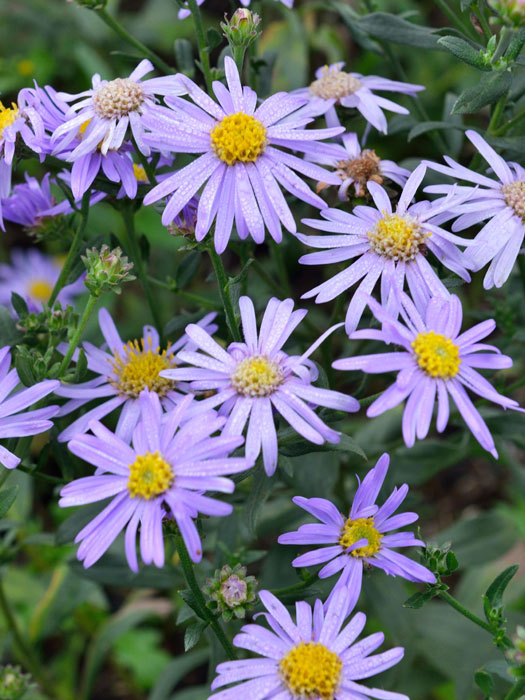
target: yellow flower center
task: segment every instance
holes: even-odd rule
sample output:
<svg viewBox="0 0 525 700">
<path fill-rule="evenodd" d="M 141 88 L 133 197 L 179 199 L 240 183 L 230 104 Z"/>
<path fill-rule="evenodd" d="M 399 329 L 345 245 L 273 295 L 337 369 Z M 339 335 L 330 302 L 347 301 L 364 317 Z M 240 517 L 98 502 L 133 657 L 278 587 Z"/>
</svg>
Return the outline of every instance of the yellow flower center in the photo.
<svg viewBox="0 0 525 700">
<path fill-rule="evenodd" d="M 49 299 L 52 293 L 53 287 L 47 280 L 43 279 L 36 279 L 29 284 L 28 291 L 29 295 L 34 299 L 42 303 L 46 303 Z"/>
<path fill-rule="evenodd" d="M 239 162 L 255 162 L 265 149 L 266 143 L 266 128 L 258 119 L 242 112 L 238 112 L 223 118 L 210 132 L 211 144 L 217 156 L 228 165 L 233 165 Z"/>
<path fill-rule="evenodd" d="M 16 104 L 13 102 L 11 107 L 5 107 L 0 100 L 0 139 L 2 135 L 5 128 L 12 125 L 19 116 L 19 110 Z"/>
<path fill-rule="evenodd" d="M 366 539 L 368 544 L 353 550 L 349 553 L 354 557 L 370 557 L 377 553 L 381 547 L 381 540 L 384 536 L 377 531 L 373 517 L 351 520 L 349 517 L 344 526 L 339 540 L 339 544 L 346 549 L 361 539 Z"/>
<path fill-rule="evenodd" d="M 282 370 L 277 363 L 263 355 L 254 355 L 243 360 L 238 364 L 231 376 L 231 381 L 233 386 L 239 394 L 246 396 L 255 397 L 267 396 L 273 393 L 284 380 L 284 375 Z"/>
<path fill-rule="evenodd" d="M 383 217 L 375 223 L 371 230 L 367 234 L 371 250 L 379 255 L 396 260 L 401 260 L 407 262 L 415 259 L 420 250 L 431 233 L 425 233 L 421 225 L 417 219 L 407 214 L 403 216 L 396 214 L 387 214 L 383 211 Z"/>
<path fill-rule="evenodd" d="M 361 86 L 361 82 L 353 76 L 343 71 L 336 70 L 325 65 L 323 69 L 323 75 L 318 79 L 312 82 L 309 87 L 309 93 L 314 96 L 320 97 L 324 99 L 339 99 L 352 94 L 358 90 Z"/>
<path fill-rule="evenodd" d="M 515 214 L 521 218 L 525 222 L 525 181 L 515 181 L 513 182 L 502 186 L 501 191 L 503 195 L 505 203 L 514 210 Z"/>
<path fill-rule="evenodd" d="M 128 78 L 118 78 L 103 85 L 96 90 L 92 101 L 94 110 L 97 115 L 103 118 L 108 119 L 119 118 L 128 115 L 130 112 L 138 110 L 144 100 L 143 90 L 140 84 Z"/>
<path fill-rule="evenodd" d="M 431 331 L 427 333 L 419 333 L 411 345 L 415 352 L 418 364 L 425 373 L 435 378 L 451 379 L 458 373 L 461 362 L 459 354 L 459 347 L 452 340 L 441 334 Z"/>
<path fill-rule="evenodd" d="M 150 343 L 146 346 L 143 338 L 140 343 L 136 340 L 130 341 L 124 346 L 122 354 L 115 354 L 112 365 L 117 377 L 109 377 L 109 381 L 121 392 L 133 398 L 138 397 L 142 390 L 147 389 L 156 393 L 161 397 L 174 387 L 175 383 L 171 380 L 159 376 L 159 372 L 174 367 L 175 363 L 172 357 L 167 355 L 169 347 L 161 352 L 159 347 L 153 348 Z"/>
<path fill-rule="evenodd" d="M 174 480 L 174 476 L 171 466 L 166 462 L 158 451 L 151 453 L 150 451 L 143 455 L 138 455 L 133 463 L 129 467 L 130 472 L 128 482 L 128 490 L 131 498 L 139 497 L 148 500 L 160 495 L 169 489 Z"/>
<path fill-rule="evenodd" d="M 138 165 L 134 163 L 133 166 L 134 173 L 135 177 L 138 182 L 148 183 L 148 178 L 144 167 Z"/>
<path fill-rule="evenodd" d="M 337 654 L 329 649 L 323 644 L 315 642 L 302 642 L 290 650 L 282 659 L 279 664 L 279 673 L 281 678 L 294 698 L 305 700 L 333 700 L 338 689 L 341 680 L 343 663 Z"/>
</svg>

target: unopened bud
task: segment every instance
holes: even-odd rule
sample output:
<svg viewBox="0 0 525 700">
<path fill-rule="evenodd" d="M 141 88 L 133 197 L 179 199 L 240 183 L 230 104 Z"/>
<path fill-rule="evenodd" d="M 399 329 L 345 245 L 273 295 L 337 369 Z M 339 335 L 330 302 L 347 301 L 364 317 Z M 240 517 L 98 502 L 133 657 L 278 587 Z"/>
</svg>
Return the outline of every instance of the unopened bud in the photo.
<svg viewBox="0 0 525 700">
<path fill-rule="evenodd" d="M 261 20 L 260 16 L 253 12 L 245 8 L 239 8 L 229 20 L 225 14 L 225 20 L 220 25 L 232 49 L 239 47 L 246 48 L 259 36 L 261 32 L 258 28 Z"/>
<path fill-rule="evenodd" d="M 8 665 L 0 668 L 0 698 L 3 700 L 17 700 L 21 699 L 30 687 L 34 685 L 29 674 L 24 674 L 19 666 L 14 666 Z"/>
<path fill-rule="evenodd" d="M 521 666 L 525 667 L 525 627 L 518 625 L 515 633 L 511 638 L 513 645 L 514 646 L 506 651 L 506 656 L 511 662 L 517 666 Z"/>
<path fill-rule="evenodd" d="M 256 598 L 257 581 L 253 576 L 246 576 L 247 568 L 238 564 L 233 567 L 226 565 L 220 570 L 216 570 L 213 578 L 207 579 L 203 590 L 209 597 L 208 607 L 221 613 L 224 620 L 228 621 L 235 617 L 241 619 L 245 617 L 246 611 L 252 607 Z"/>
<path fill-rule="evenodd" d="M 111 290 L 118 294 L 121 292 L 120 286 L 125 282 L 133 281 L 136 277 L 129 273 L 133 267 L 133 264 L 129 262 L 127 257 L 123 256 L 120 248 L 111 249 L 105 243 L 100 250 L 94 248 L 86 250 L 86 255 L 82 256 L 82 260 L 88 271 L 85 281 L 85 285 L 94 296 L 98 296 L 103 292 Z"/>
</svg>

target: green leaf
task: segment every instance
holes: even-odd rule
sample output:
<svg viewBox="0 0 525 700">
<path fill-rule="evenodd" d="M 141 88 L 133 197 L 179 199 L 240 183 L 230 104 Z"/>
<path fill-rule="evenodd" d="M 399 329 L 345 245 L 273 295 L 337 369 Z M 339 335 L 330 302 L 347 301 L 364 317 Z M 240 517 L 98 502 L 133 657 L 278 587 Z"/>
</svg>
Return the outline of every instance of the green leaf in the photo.
<svg viewBox="0 0 525 700">
<path fill-rule="evenodd" d="M 462 12 L 466 10 L 473 4 L 474 0 L 460 0 L 460 8 Z"/>
<path fill-rule="evenodd" d="M 33 386 L 37 381 L 37 380 L 33 371 L 33 363 L 24 348 L 20 346 L 19 350 L 16 354 L 15 359 L 15 367 L 21 382 L 27 387 Z"/>
<path fill-rule="evenodd" d="M 85 375 L 87 371 L 88 367 L 86 355 L 82 346 L 79 350 L 76 362 L 75 371 L 73 381 L 73 383 L 80 383 Z"/>
<path fill-rule="evenodd" d="M 174 43 L 174 53 L 177 66 L 179 71 L 187 75 L 191 78 L 195 72 L 195 67 L 193 57 L 193 44 L 187 39 L 176 39 Z"/>
<path fill-rule="evenodd" d="M 433 29 L 415 24 L 394 14 L 378 12 L 361 17 L 357 23 L 359 28 L 365 33 L 376 38 L 388 41 L 392 43 L 412 46 L 420 48 L 441 50 L 438 42 L 438 38 L 435 34 Z"/>
<path fill-rule="evenodd" d="M 426 603 L 430 600 L 437 595 L 437 592 L 429 591 L 423 592 L 417 592 L 411 596 L 403 603 L 403 607 L 413 609 L 418 609 L 422 607 Z"/>
<path fill-rule="evenodd" d="M 481 46 L 476 47 L 469 42 L 459 37 L 448 35 L 442 37 L 438 40 L 438 44 L 445 47 L 449 51 L 458 58 L 464 62 L 482 71 L 492 71 L 492 66 L 485 59 L 482 53 L 483 50 Z"/>
<path fill-rule="evenodd" d="M 119 637 L 114 644 L 115 654 L 118 664 L 130 670 L 134 678 L 140 687 L 145 690 L 151 688 L 162 671 L 172 659 L 171 654 L 162 647 L 162 634 L 160 630 L 149 628 L 129 630 Z"/>
<path fill-rule="evenodd" d="M 9 310 L 4 306 L 0 306 L 0 348 L 7 345 L 11 346 L 15 345 L 22 339 L 22 333 L 17 330 L 15 322 Z"/>
<path fill-rule="evenodd" d="M 11 298 L 11 303 L 16 313 L 20 318 L 28 314 L 29 310 L 26 301 L 17 293 L 12 291 Z"/>
<path fill-rule="evenodd" d="M 518 32 L 514 34 L 510 43 L 503 57 L 508 61 L 515 61 L 521 52 L 522 48 L 525 43 L 525 27 L 521 27 Z"/>
<path fill-rule="evenodd" d="M 221 45 L 223 42 L 224 38 L 220 32 L 216 28 L 210 27 L 207 31 L 206 36 L 208 47 L 210 51 Z"/>
<path fill-rule="evenodd" d="M 143 567 L 138 573 L 132 572 L 124 559 L 111 555 L 106 554 L 104 558 L 88 569 L 84 568 L 80 562 L 72 562 L 70 565 L 73 571 L 78 575 L 100 584 L 122 588 L 144 588 L 169 589 L 174 586 L 175 570 L 168 567 L 160 569 L 154 566 Z"/>
<path fill-rule="evenodd" d="M 203 610 L 202 605 L 195 597 L 193 593 L 190 589 L 178 590 L 179 594 L 184 601 L 195 613 L 198 617 L 204 620 L 206 619 L 205 611 Z"/>
<path fill-rule="evenodd" d="M 209 656 L 209 649 L 199 649 L 177 657 L 166 666 L 160 674 L 153 688 L 148 697 L 148 700 L 166 700 L 175 687 L 186 675 L 206 662 Z"/>
<path fill-rule="evenodd" d="M 271 490 L 270 486 L 272 482 L 271 478 L 267 476 L 262 464 L 260 464 L 252 479 L 252 486 L 243 510 L 243 519 L 249 531 L 252 535 L 256 535 L 256 527 L 258 518 L 266 500 L 270 494 Z"/>
<path fill-rule="evenodd" d="M 438 130 L 444 130 L 457 129 L 461 131 L 465 131 L 469 128 L 461 124 L 454 124 L 444 121 L 429 121 L 425 122 L 421 122 L 415 125 L 410 131 L 408 135 L 408 142 L 419 136 L 429 131 Z"/>
<path fill-rule="evenodd" d="M 208 622 L 202 620 L 198 620 L 187 627 L 185 631 L 184 638 L 184 646 L 185 652 L 190 651 L 198 643 L 203 632 L 208 626 Z"/>
<path fill-rule="evenodd" d="M 193 278 L 199 269 L 202 257 L 202 253 L 198 251 L 193 251 L 186 257 L 184 259 L 177 269 L 175 276 L 176 284 L 178 289 L 183 289 Z"/>
<path fill-rule="evenodd" d="M 485 671 L 481 669 L 475 673 L 474 678 L 476 684 L 482 691 L 487 698 L 490 698 L 494 685 L 493 680 L 490 674 Z"/>
<path fill-rule="evenodd" d="M 503 595 L 510 582 L 519 569 L 519 565 L 511 565 L 498 575 L 490 585 L 483 597 L 490 610 L 503 610 Z"/>
<path fill-rule="evenodd" d="M 5 489 L 0 492 L 0 519 L 4 517 L 8 512 L 11 507 L 15 501 L 18 494 L 19 487 L 18 485 Z"/>
<path fill-rule="evenodd" d="M 497 71 L 483 76 L 477 85 L 464 91 L 455 102 L 452 113 L 456 114 L 475 113 L 481 110 L 482 108 L 495 102 L 510 89 L 512 82 L 512 78 L 510 72 L 506 71 L 502 72 Z"/>
</svg>

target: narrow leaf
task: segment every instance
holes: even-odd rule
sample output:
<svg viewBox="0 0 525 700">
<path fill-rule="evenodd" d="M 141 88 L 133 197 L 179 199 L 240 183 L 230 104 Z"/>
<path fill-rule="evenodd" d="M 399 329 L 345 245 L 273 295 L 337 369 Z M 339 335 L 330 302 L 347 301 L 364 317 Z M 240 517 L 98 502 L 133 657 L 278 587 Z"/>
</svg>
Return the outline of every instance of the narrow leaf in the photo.
<svg viewBox="0 0 525 700">
<path fill-rule="evenodd" d="M 4 517 L 7 513 L 15 501 L 18 493 L 19 487 L 18 485 L 11 487 L 6 489 L 0 492 L 0 519 Z"/>
</svg>

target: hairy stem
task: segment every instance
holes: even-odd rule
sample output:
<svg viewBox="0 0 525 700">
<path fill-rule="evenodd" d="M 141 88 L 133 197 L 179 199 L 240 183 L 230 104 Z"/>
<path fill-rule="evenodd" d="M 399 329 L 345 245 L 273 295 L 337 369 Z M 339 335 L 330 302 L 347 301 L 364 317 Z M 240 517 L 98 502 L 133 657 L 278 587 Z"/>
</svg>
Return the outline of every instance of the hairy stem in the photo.
<svg viewBox="0 0 525 700">
<path fill-rule="evenodd" d="M 509 691 L 503 700 L 516 700 L 521 697 L 525 694 L 525 678 L 521 678 L 517 679 L 513 686 Z"/>
<path fill-rule="evenodd" d="M 218 284 L 219 292 L 225 313 L 227 324 L 234 341 L 239 342 L 242 340 L 236 318 L 228 286 L 228 282 L 225 270 L 221 258 L 217 253 L 211 244 L 208 248 L 208 252 L 214 269 Z"/>
<path fill-rule="evenodd" d="M 58 377 L 62 377 L 68 368 L 74 353 L 79 344 L 86 325 L 90 317 L 96 303 L 97 297 L 91 294 L 87 302 L 82 315 L 73 335 L 70 340 L 68 348 L 60 366 L 58 373 Z"/>
<path fill-rule="evenodd" d="M 484 621 L 470 611 L 451 595 L 447 591 L 441 590 L 438 595 L 443 600 L 466 618 L 491 634 L 494 635 L 495 631 L 492 625 Z"/>
<path fill-rule="evenodd" d="M 202 71 L 205 79 L 207 89 L 209 94 L 213 96 L 212 80 L 208 47 L 204 32 L 201 12 L 196 0 L 187 0 L 192 17 L 199 49 L 199 53 Z"/>
</svg>

